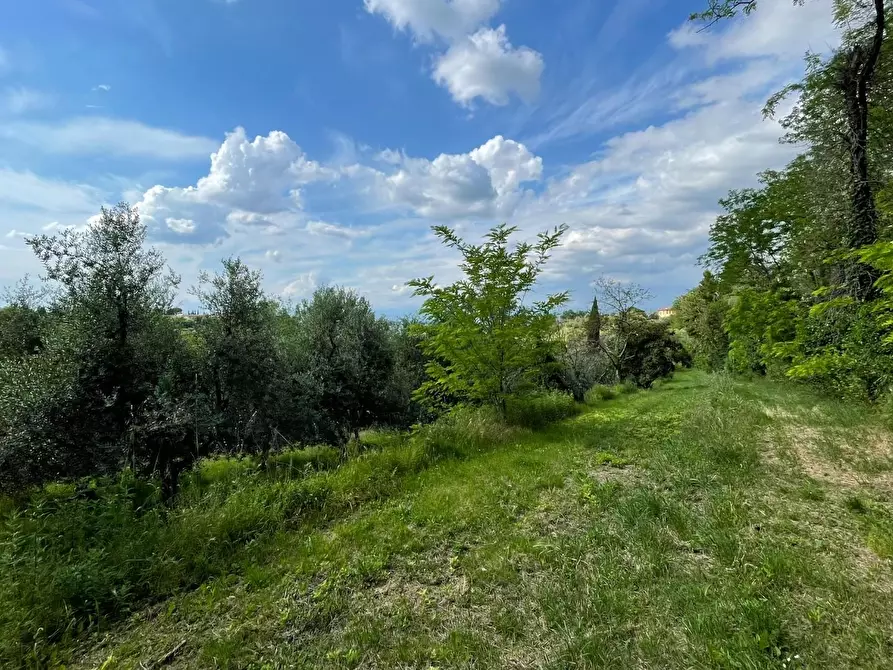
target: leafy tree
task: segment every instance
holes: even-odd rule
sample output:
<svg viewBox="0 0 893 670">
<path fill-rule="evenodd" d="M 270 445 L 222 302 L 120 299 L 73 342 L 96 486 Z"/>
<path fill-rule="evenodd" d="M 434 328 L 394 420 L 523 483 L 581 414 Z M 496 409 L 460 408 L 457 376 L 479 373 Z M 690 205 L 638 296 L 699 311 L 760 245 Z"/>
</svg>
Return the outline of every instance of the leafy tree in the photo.
<svg viewBox="0 0 893 670">
<path fill-rule="evenodd" d="M 634 313 L 630 317 L 630 322 L 626 345 L 627 353 L 621 373 L 623 379 L 629 379 L 642 388 L 649 388 L 659 379 L 670 376 L 678 364 L 690 366 L 691 360 L 672 331 L 668 321 L 645 318 L 642 314 Z"/>
<path fill-rule="evenodd" d="M 311 300 L 303 302 L 296 311 L 298 345 L 304 353 L 302 367 L 313 384 L 312 392 L 320 409 L 320 437 L 336 444 L 346 444 L 351 436 L 358 439 L 360 430 L 380 422 L 386 422 L 390 411 L 387 382 L 394 370 L 394 353 L 389 325 L 384 319 L 377 318 L 367 300 L 344 288 L 324 287 L 316 291 Z"/>
<path fill-rule="evenodd" d="M 47 312 L 42 304 L 46 292 L 32 285 L 27 277 L 6 293 L 6 306 L 0 308 L 0 358 L 19 357 L 38 353 L 43 345 L 43 332 L 46 328 Z"/>
<path fill-rule="evenodd" d="M 596 293 L 594 304 L 595 315 L 590 319 L 590 336 L 607 359 L 615 374 L 615 381 L 622 380 L 629 360 L 634 354 L 628 345 L 637 328 L 641 328 L 641 321 L 646 316 L 639 306 L 651 296 L 650 292 L 638 284 L 621 282 L 607 277 L 602 277 L 595 281 Z M 598 300 L 601 296 L 601 303 L 609 309 L 609 319 L 605 320 L 598 311 Z M 597 329 L 599 337 L 595 337 Z"/>
<path fill-rule="evenodd" d="M 419 320 L 412 318 L 405 318 L 397 322 L 391 323 L 389 329 L 390 343 L 393 353 L 393 369 L 386 382 L 386 392 L 388 407 L 387 423 L 399 427 L 406 427 L 431 418 L 431 413 L 415 398 L 415 393 L 427 380 L 427 369 L 428 360 L 421 347 L 421 339 L 419 333 Z"/>
<path fill-rule="evenodd" d="M 82 232 L 68 230 L 57 236 L 39 236 L 26 240 L 46 268 L 46 280 L 56 288 L 50 306 L 53 328 L 44 339 L 42 353 L 5 370 L 0 390 L 5 416 L 2 422 L 2 459 L 6 467 L 22 475 L 9 485 L 21 486 L 42 481 L 112 471 L 127 463 L 144 462 L 148 460 L 126 436 L 142 419 L 142 411 L 164 373 L 176 334 L 163 313 L 169 306 L 178 278 L 165 271 L 164 261 L 159 252 L 144 247 L 146 231 L 135 211 L 123 204 L 111 209 L 103 209 L 98 221 Z M 17 377 L 31 380 L 20 389 L 15 388 Z"/>
<path fill-rule="evenodd" d="M 567 293 L 552 295 L 530 304 L 524 302 L 534 288 L 552 250 L 558 246 L 566 226 L 539 234 L 536 244 L 523 242 L 510 249 L 509 240 L 517 229 L 503 224 L 492 229 L 481 246 L 467 243 L 446 226 L 434 227 L 434 233 L 449 247 L 458 250 L 462 256 L 461 268 L 464 278 L 448 286 L 437 285 L 433 276 L 408 282 L 415 290 L 414 295 L 426 298 L 420 311 L 426 320 L 420 328 L 422 349 L 430 358 L 427 371 L 430 379 L 419 388 L 419 397 L 432 405 L 445 394 L 492 405 L 505 412 L 507 397 L 535 384 L 543 375 L 551 343 L 550 336 L 555 326 L 555 310 L 567 301 Z"/>
<path fill-rule="evenodd" d="M 875 198 L 877 169 L 872 168 L 871 121 L 876 118 L 876 88 L 880 77 L 882 90 L 888 65 L 880 61 L 884 51 L 887 9 L 884 0 L 838 0 L 835 5 L 835 19 L 844 29 L 843 45 L 824 63 L 814 55 L 808 56 L 809 71 L 803 82 L 787 87 L 769 101 L 766 112 L 771 115 L 780 100 L 791 91 L 800 93 L 800 103 L 783 123 L 791 130 L 790 139 L 810 139 L 816 148 L 842 146 L 846 151 L 850 210 L 843 226 L 843 241 L 846 248 L 854 250 L 877 242 L 879 232 L 879 215 Z M 848 294 L 860 300 L 872 299 L 876 275 L 868 265 L 851 261 L 843 265 L 842 285 Z M 692 15 L 692 20 L 707 21 L 708 25 L 741 12 L 749 15 L 757 6 L 756 0 L 710 0 L 707 10 Z"/>
<path fill-rule="evenodd" d="M 266 455 L 273 441 L 273 422 L 269 410 L 273 382 L 277 373 L 277 344 L 275 336 L 275 307 L 266 297 L 261 286 L 261 273 L 251 270 L 239 259 L 229 258 L 222 262 L 223 270 L 215 275 L 201 274 L 198 286 L 192 289 L 208 316 L 197 325 L 196 329 L 206 347 L 207 363 L 203 375 L 215 416 L 217 438 L 221 447 L 229 451 L 245 451 Z"/>
<path fill-rule="evenodd" d="M 699 285 L 678 299 L 674 305 L 675 313 L 674 319 L 685 332 L 691 343 L 691 352 L 695 364 L 710 370 L 718 370 L 724 367 L 728 351 L 729 344 L 724 322 L 728 306 L 727 297 L 722 293 L 720 283 L 710 271 L 705 271 L 703 278 Z"/>
</svg>

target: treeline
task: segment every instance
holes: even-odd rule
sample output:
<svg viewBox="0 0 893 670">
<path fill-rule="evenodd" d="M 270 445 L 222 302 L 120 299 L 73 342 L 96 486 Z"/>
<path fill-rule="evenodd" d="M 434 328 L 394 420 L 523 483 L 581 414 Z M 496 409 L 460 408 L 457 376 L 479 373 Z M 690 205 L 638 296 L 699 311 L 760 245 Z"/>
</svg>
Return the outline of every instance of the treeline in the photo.
<svg viewBox="0 0 893 670">
<path fill-rule="evenodd" d="M 612 313 L 600 315 L 597 300 L 590 316 L 559 321 L 555 312 L 569 297 L 564 293 L 525 304 L 552 249 L 558 245 L 565 228 L 541 235 L 535 244 L 509 245 L 513 228 L 498 226 L 479 247 L 463 242 L 448 228 L 435 229 L 440 238 L 463 255 L 464 280 L 442 288 L 431 277 L 410 283 L 425 300 L 419 317 L 392 322 L 377 316 L 367 300 L 344 288 L 326 287 L 295 307 L 287 307 L 263 292 L 261 275 L 237 259 L 225 259 L 218 274 L 204 275 L 191 291 L 203 315 L 185 319 L 172 305 L 180 285 L 158 251 L 146 245 L 147 232 L 136 211 L 124 204 L 105 211 L 88 229 L 27 239 L 46 271 L 40 287 L 23 283 L 0 312 L 0 491 L 18 495 L 44 483 L 110 475 L 128 469 L 144 480 L 158 478 L 162 499 L 172 500 L 180 478 L 197 460 L 215 454 L 251 455 L 263 470 L 271 453 L 286 447 L 325 444 L 345 449 L 367 427 L 407 429 L 462 404 L 491 405 L 505 419 L 513 404 L 538 394 L 564 393 L 581 402 L 594 384 L 629 380 L 646 388 L 687 358 L 666 323 L 647 317 L 638 306 L 647 294 L 637 286 L 602 281 L 601 293 Z"/>
<path fill-rule="evenodd" d="M 885 31 L 890 10 L 883 2 L 863 3 L 846 1 L 838 3 L 836 17 L 843 32 L 843 44 L 826 58 L 808 55 L 806 78 L 769 99 L 765 112 L 771 116 L 785 95 L 799 95 L 792 112 L 781 120 L 786 141 L 807 147 L 786 169 L 759 174 L 759 187 L 731 191 L 721 202 L 724 212 L 711 228 L 709 249 L 701 261 L 709 268 L 699 286 L 677 301 L 677 321 L 698 363 L 709 368 L 779 376 L 803 381 L 837 395 L 874 401 L 889 393 L 893 379 L 893 230 L 893 46 Z M 735 3 L 714 3 L 712 19 L 728 17 Z M 753 3 L 736 3 L 749 11 Z"/>
</svg>

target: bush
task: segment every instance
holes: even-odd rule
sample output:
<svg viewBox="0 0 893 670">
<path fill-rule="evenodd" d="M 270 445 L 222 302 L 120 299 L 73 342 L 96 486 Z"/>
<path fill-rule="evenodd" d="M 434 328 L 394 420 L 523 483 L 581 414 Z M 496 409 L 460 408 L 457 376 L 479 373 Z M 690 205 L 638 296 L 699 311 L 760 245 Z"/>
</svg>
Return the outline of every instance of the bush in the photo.
<svg viewBox="0 0 893 670">
<path fill-rule="evenodd" d="M 616 388 L 606 385 L 601 384 L 594 387 L 587 393 L 586 398 L 587 403 L 595 402 L 603 400 L 609 400 L 615 398 L 617 394 Z"/>
<path fill-rule="evenodd" d="M 488 447 L 514 439 L 524 430 L 516 426 L 508 426 L 501 417 L 497 409 L 491 406 L 478 407 L 459 405 L 440 417 L 437 421 L 417 428 L 413 437 L 426 447 L 431 455 L 435 457 L 457 456 L 462 457 L 477 453 Z"/>
<path fill-rule="evenodd" d="M 640 389 L 639 385 L 637 385 L 633 380 L 627 380 L 615 387 L 617 390 L 618 394 L 624 395 L 637 393 Z"/>
<path fill-rule="evenodd" d="M 513 397 L 508 400 L 506 410 L 506 420 L 509 425 L 517 426 L 535 430 L 577 414 L 580 410 L 572 396 L 556 391 L 550 391 Z"/>
</svg>

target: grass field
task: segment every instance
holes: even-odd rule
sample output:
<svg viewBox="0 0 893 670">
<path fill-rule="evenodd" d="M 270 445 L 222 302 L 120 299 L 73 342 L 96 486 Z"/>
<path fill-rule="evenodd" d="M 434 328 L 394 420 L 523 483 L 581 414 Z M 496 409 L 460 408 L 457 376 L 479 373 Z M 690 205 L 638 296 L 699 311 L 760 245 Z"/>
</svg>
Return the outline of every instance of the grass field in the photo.
<svg viewBox="0 0 893 670">
<path fill-rule="evenodd" d="M 251 536 L 205 581 L 148 599 L 140 609 L 93 632 L 70 636 L 42 656 L 74 668 L 625 668 L 890 668 L 893 659 L 893 439 L 880 414 L 818 398 L 797 387 L 686 372 L 650 391 L 591 401 L 579 415 L 539 431 L 516 429 L 478 438 L 448 458 L 427 459 L 407 446 L 388 462 L 387 446 L 366 466 L 314 473 L 340 493 L 299 524 L 292 521 Z"/>
</svg>

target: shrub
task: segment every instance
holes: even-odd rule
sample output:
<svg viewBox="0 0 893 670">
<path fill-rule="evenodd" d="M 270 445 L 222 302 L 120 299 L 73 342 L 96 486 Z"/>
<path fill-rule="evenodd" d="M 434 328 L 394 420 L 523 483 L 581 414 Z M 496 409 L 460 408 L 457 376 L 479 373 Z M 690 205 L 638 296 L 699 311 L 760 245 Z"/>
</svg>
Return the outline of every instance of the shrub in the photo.
<svg viewBox="0 0 893 670">
<path fill-rule="evenodd" d="M 613 387 L 603 384 L 599 384 L 591 389 L 586 396 L 586 402 L 595 402 L 603 400 L 609 400 L 615 398 L 617 395 L 617 391 Z"/>
<path fill-rule="evenodd" d="M 525 394 L 525 395 L 509 398 L 507 403 L 506 420 L 509 425 L 517 426 L 531 429 L 538 429 L 576 414 L 580 410 L 572 396 L 556 391 Z"/>
<path fill-rule="evenodd" d="M 478 407 L 459 405 L 440 417 L 437 421 L 416 429 L 414 438 L 424 445 L 433 457 L 460 456 L 468 456 L 495 444 L 501 444 L 515 438 L 524 430 L 516 426 L 508 426 L 501 417 L 497 409 L 491 406 Z"/>
<path fill-rule="evenodd" d="M 633 380 L 627 380 L 615 387 L 620 395 L 630 394 L 636 393 L 641 389 Z"/>
</svg>

